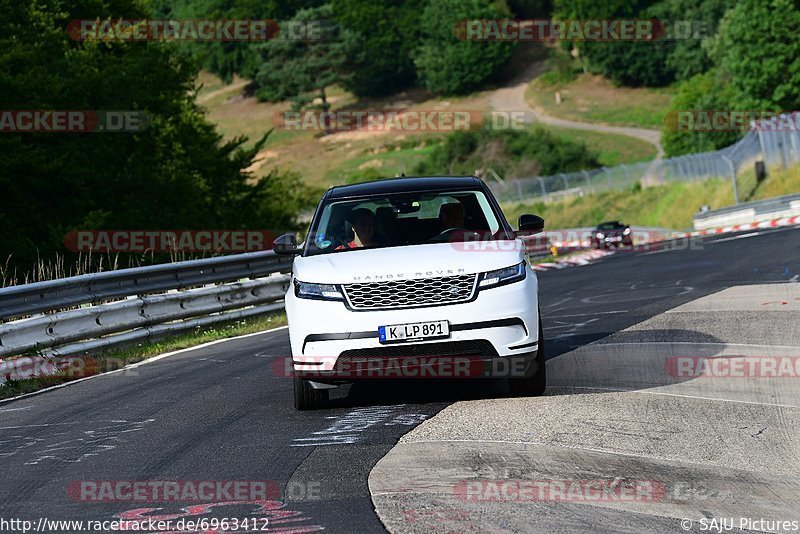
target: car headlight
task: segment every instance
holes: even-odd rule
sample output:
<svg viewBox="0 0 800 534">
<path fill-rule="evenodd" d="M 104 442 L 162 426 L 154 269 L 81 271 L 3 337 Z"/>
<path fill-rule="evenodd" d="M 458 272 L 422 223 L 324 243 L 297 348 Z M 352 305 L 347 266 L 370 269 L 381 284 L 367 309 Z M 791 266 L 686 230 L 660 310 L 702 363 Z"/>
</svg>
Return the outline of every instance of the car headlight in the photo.
<svg viewBox="0 0 800 534">
<path fill-rule="evenodd" d="M 516 265 L 496 270 L 483 273 L 480 276 L 478 286 L 482 289 L 495 287 L 523 280 L 526 276 L 525 261 Z"/>
<path fill-rule="evenodd" d="M 631 231 L 630 227 L 629 227 L 625 229 L 623 233 L 624 235 L 628 235 L 632 232 Z"/>
<path fill-rule="evenodd" d="M 344 299 L 338 285 L 326 284 L 308 283 L 294 280 L 295 294 L 298 298 L 321 300 L 327 300 L 340 301 Z"/>
<path fill-rule="evenodd" d="M 602 239 L 604 238 L 604 234 L 601 232 L 597 232 L 596 236 L 598 239 Z"/>
</svg>

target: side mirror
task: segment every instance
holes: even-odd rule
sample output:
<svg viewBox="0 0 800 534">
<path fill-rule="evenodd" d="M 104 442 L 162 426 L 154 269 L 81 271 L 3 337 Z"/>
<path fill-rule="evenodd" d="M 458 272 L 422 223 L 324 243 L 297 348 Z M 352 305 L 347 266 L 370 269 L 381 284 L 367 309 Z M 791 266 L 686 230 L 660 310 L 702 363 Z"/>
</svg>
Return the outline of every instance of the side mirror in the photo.
<svg viewBox="0 0 800 534">
<path fill-rule="evenodd" d="M 536 215 L 528 214 L 524 214 L 519 217 L 518 225 L 519 231 L 533 234 L 543 232 L 545 223 L 544 219 Z"/>
<path fill-rule="evenodd" d="M 295 255 L 300 253 L 302 251 L 298 248 L 295 235 L 291 233 L 287 233 L 280 236 L 273 241 L 273 249 L 276 254 L 289 255 Z"/>
</svg>

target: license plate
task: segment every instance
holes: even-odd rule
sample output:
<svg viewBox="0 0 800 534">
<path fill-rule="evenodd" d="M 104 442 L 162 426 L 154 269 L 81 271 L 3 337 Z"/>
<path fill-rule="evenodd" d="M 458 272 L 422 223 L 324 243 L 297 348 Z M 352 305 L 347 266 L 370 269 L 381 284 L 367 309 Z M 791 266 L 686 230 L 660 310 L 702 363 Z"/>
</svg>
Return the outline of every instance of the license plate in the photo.
<svg viewBox="0 0 800 534">
<path fill-rule="evenodd" d="M 449 337 L 449 322 L 445 320 L 433 321 L 381 326 L 379 328 L 379 339 L 380 343 L 389 343 L 413 340 L 429 339 Z"/>
</svg>

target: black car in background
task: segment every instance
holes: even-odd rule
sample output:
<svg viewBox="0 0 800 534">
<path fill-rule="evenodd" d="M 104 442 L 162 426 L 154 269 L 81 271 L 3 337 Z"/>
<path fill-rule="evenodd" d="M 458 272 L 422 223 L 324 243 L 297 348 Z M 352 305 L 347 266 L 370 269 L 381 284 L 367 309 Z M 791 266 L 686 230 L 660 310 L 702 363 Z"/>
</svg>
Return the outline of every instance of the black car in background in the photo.
<svg viewBox="0 0 800 534">
<path fill-rule="evenodd" d="M 633 239 L 631 227 L 619 221 L 607 221 L 599 224 L 596 229 L 592 237 L 593 246 L 598 249 L 625 246 L 633 246 Z"/>
</svg>

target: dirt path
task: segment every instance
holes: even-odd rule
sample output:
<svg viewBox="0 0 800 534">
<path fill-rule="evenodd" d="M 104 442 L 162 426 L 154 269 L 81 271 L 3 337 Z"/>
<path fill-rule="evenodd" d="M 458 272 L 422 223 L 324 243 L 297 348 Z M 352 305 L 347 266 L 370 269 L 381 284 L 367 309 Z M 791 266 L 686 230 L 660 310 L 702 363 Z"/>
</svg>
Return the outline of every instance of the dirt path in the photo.
<svg viewBox="0 0 800 534">
<path fill-rule="evenodd" d="M 497 111 L 524 111 L 527 123 L 535 121 L 552 126 L 611 133 L 629 136 L 643 140 L 657 147 L 657 159 L 661 158 L 664 153 L 661 144 L 661 133 L 657 130 L 633 127 L 613 126 L 562 119 L 545 114 L 541 109 L 532 108 L 525 98 L 525 94 L 528 84 L 546 70 L 546 62 L 538 62 L 531 65 L 523 71 L 507 86 L 491 93 L 489 101 L 492 108 Z"/>
<path fill-rule="evenodd" d="M 251 82 L 248 80 L 241 80 L 228 85 L 227 85 L 215 90 L 200 96 L 198 96 L 196 100 L 199 105 L 207 102 L 219 95 L 224 93 L 240 91 L 246 87 Z"/>
</svg>

